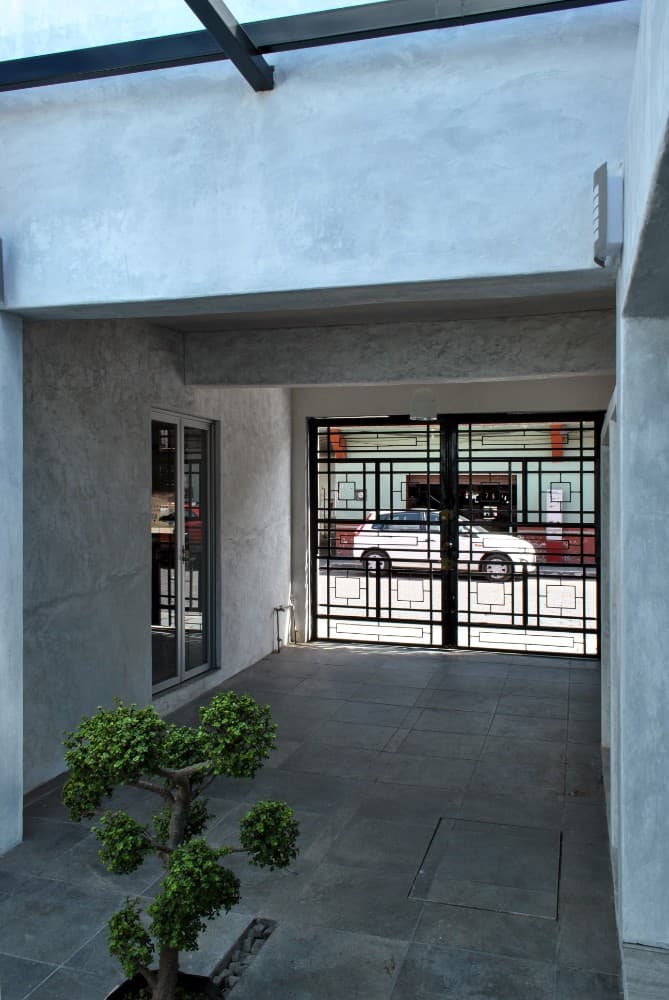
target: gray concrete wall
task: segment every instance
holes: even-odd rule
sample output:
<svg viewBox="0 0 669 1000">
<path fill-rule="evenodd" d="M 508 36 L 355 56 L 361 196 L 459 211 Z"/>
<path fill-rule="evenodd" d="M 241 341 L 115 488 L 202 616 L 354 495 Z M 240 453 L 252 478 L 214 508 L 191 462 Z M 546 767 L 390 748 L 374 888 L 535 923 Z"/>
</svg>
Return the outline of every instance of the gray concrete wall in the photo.
<svg viewBox="0 0 669 1000">
<path fill-rule="evenodd" d="M 669 6 L 665 0 L 644 0 L 640 25 L 626 136 L 625 163 L 625 243 L 622 272 L 619 285 L 619 297 L 626 312 L 633 315 L 660 316 L 669 314 L 669 283 L 667 279 L 666 236 L 669 226 Z"/>
<path fill-rule="evenodd" d="M 5 139 L 0 167 L 0 188 L 11 192 L 11 211 L 2 212 L 2 234 L 5 241 L 7 306 L 17 310 L 40 306 L 180 300 L 219 295 L 584 270 L 592 265 L 591 172 L 600 161 L 620 159 L 637 27 L 638 2 L 625 3 L 274 55 L 276 90 L 256 95 L 228 62 L 0 94 L 0 123 Z M 136 16 L 116 5 L 116 38 L 124 37 L 124 17 L 136 28 Z M 40 31 L 39 45 L 48 46 L 48 32 Z"/>
<path fill-rule="evenodd" d="M 601 589 L 600 610 L 600 653 L 601 675 L 601 742 L 603 748 L 610 749 L 611 712 L 610 707 L 611 690 L 610 679 L 611 653 L 610 610 L 608 597 L 610 593 L 611 534 L 610 529 L 611 516 L 610 501 L 610 449 L 608 437 L 601 443 L 600 458 L 600 585 Z"/>
<path fill-rule="evenodd" d="M 136 322 L 108 322 L 29 324 L 25 340 L 25 677 L 26 683 L 25 778 L 29 789 L 62 771 L 62 732 L 100 704 L 109 704 L 115 695 L 144 704 L 151 700 L 150 595 L 150 410 L 154 406 L 218 421 L 220 530 L 220 670 L 158 700 L 165 711 L 270 652 L 273 641 L 272 607 L 289 599 L 290 395 L 282 390 L 187 389 L 183 382 L 183 344 L 181 336 Z"/>
<path fill-rule="evenodd" d="M 621 634 L 620 601 L 623 582 L 621 568 L 621 548 L 620 541 L 622 536 L 620 486 L 620 440 L 617 410 L 612 411 L 607 425 L 609 518 L 604 530 L 608 530 L 608 589 L 603 590 L 603 604 L 608 609 L 609 630 L 609 655 L 607 668 L 602 662 L 602 695 L 608 701 L 609 711 L 608 739 L 604 737 L 605 716 L 603 711 L 603 744 L 609 748 L 609 791 L 607 808 L 613 877 L 617 905 L 620 900 L 620 848 L 622 819 L 621 800 L 621 743 L 620 736 L 621 714 Z M 608 679 L 608 691 L 605 683 Z"/>
<path fill-rule="evenodd" d="M 0 582 L 0 854 L 20 841 L 22 833 L 23 660 L 22 608 L 23 604 L 23 436 L 22 324 L 19 318 L 0 312 L 0 565 L 2 569 Z"/>
<path fill-rule="evenodd" d="M 296 623 L 299 638 L 308 638 L 308 531 L 307 488 L 308 480 L 307 419 L 311 417 L 358 417 L 408 413 L 414 391 L 427 386 L 400 384 L 382 386 L 294 389 L 292 395 L 292 488 L 294 497 L 292 535 L 293 592 L 296 610 Z M 517 381 L 476 382 L 429 385 L 439 413 L 562 412 L 606 409 L 613 386 L 612 375 L 580 376 Z"/>
<path fill-rule="evenodd" d="M 186 336 L 186 382 L 193 384 L 288 385 L 292 386 L 461 381 L 612 372 L 615 367 L 615 314 L 606 310 L 581 313 L 428 323 L 406 323 L 209 333 L 191 333 Z"/>
<path fill-rule="evenodd" d="M 669 439 L 666 416 L 669 405 L 669 320 L 625 319 L 620 322 L 618 397 L 620 529 L 620 673 L 619 677 L 620 739 L 618 750 L 620 777 L 620 869 L 619 910 L 621 937 L 626 942 L 669 948 L 669 836 L 669 792 L 667 782 L 669 771 L 669 676 L 666 653 L 669 646 L 666 557 L 669 550 L 669 495 L 667 473 L 669 466 Z"/>
<path fill-rule="evenodd" d="M 627 944 L 669 948 L 669 850 L 667 834 L 669 827 L 669 685 L 666 666 L 669 631 L 666 609 L 666 570 L 664 556 L 669 546 L 667 465 L 669 454 L 666 414 L 669 398 L 669 274 L 666 251 L 669 218 L 669 6 L 662 0 L 644 0 L 626 135 L 625 172 L 625 228 L 622 267 L 618 278 L 617 407 L 610 452 L 613 511 L 612 527 L 613 555 L 609 600 L 612 618 L 611 653 L 611 790 L 609 810 L 619 929 L 622 942 L 626 998 L 640 1000 L 669 992 L 668 962 L 655 960 L 660 953 L 628 948 Z"/>
</svg>

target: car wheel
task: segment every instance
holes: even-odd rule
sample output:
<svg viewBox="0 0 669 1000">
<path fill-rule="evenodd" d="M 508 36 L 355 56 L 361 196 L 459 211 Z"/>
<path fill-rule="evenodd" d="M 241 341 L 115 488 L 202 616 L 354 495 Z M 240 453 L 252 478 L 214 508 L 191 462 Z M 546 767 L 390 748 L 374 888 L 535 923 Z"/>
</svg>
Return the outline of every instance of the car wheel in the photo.
<svg viewBox="0 0 669 1000">
<path fill-rule="evenodd" d="M 362 562 L 366 571 L 375 572 L 377 569 L 381 571 L 389 571 L 391 567 L 391 561 L 388 553 L 383 550 L 371 550 L 364 553 L 362 557 Z"/>
<path fill-rule="evenodd" d="M 480 566 L 481 571 L 489 581 L 504 582 L 512 577 L 513 573 L 513 564 L 509 557 L 501 553 L 495 553 L 487 556 L 481 561 Z"/>
</svg>

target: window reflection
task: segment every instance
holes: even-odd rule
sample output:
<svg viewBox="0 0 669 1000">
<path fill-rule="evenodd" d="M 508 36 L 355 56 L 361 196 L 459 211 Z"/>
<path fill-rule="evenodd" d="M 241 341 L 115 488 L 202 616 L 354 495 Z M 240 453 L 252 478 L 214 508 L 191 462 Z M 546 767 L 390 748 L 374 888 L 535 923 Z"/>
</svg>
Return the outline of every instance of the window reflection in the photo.
<svg viewBox="0 0 669 1000">
<path fill-rule="evenodd" d="M 185 426 L 184 431 L 184 620 L 185 646 L 185 670 L 190 671 L 208 662 L 208 581 L 209 577 L 208 554 L 208 512 L 207 508 L 208 486 L 208 434 L 206 430 Z"/>
<path fill-rule="evenodd" d="M 177 594 L 178 584 L 175 516 L 177 480 L 177 425 L 159 421 L 152 421 L 152 491 L 151 514 L 152 562 L 152 648 L 153 680 L 154 686 L 178 675 L 177 634 Z"/>
</svg>

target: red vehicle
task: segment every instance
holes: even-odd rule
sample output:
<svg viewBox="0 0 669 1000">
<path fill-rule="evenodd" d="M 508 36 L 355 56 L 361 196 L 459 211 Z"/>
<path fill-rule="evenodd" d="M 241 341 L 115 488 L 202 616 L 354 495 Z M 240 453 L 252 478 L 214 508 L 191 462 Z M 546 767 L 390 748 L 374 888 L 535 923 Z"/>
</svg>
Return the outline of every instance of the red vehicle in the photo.
<svg viewBox="0 0 669 1000">
<path fill-rule="evenodd" d="M 184 505 L 184 531 L 186 544 L 192 546 L 200 546 L 202 542 L 202 522 L 199 504 L 192 504 L 190 505 Z M 158 534 L 161 535 L 165 534 L 170 537 L 174 534 L 174 527 L 175 515 L 173 510 L 171 512 L 160 517 L 159 521 L 161 525 L 165 525 L 165 531 L 159 529 Z M 164 541 L 168 541 L 167 537 Z"/>
</svg>

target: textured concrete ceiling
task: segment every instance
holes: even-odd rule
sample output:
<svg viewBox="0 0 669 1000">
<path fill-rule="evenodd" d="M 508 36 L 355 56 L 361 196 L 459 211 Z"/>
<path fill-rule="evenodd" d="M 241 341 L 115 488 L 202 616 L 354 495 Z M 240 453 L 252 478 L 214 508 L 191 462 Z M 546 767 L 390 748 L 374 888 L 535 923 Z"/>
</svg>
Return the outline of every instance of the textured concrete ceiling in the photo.
<svg viewBox="0 0 669 1000">
<path fill-rule="evenodd" d="M 615 308 L 615 271 L 592 267 L 586 270 L 467 279 L 329 288 L 299 289 L 278 292 L 210 297 L 195 299 L 81 305 L 23 310 L 23 315 L 35 319 L 58 318 L 86 319 L 99 318 L 148 318 L 160 325 L 183 331 L 202 331 L 289 328 L 393 322 L 432 321 L 580 312 Z"/>
</svg>

